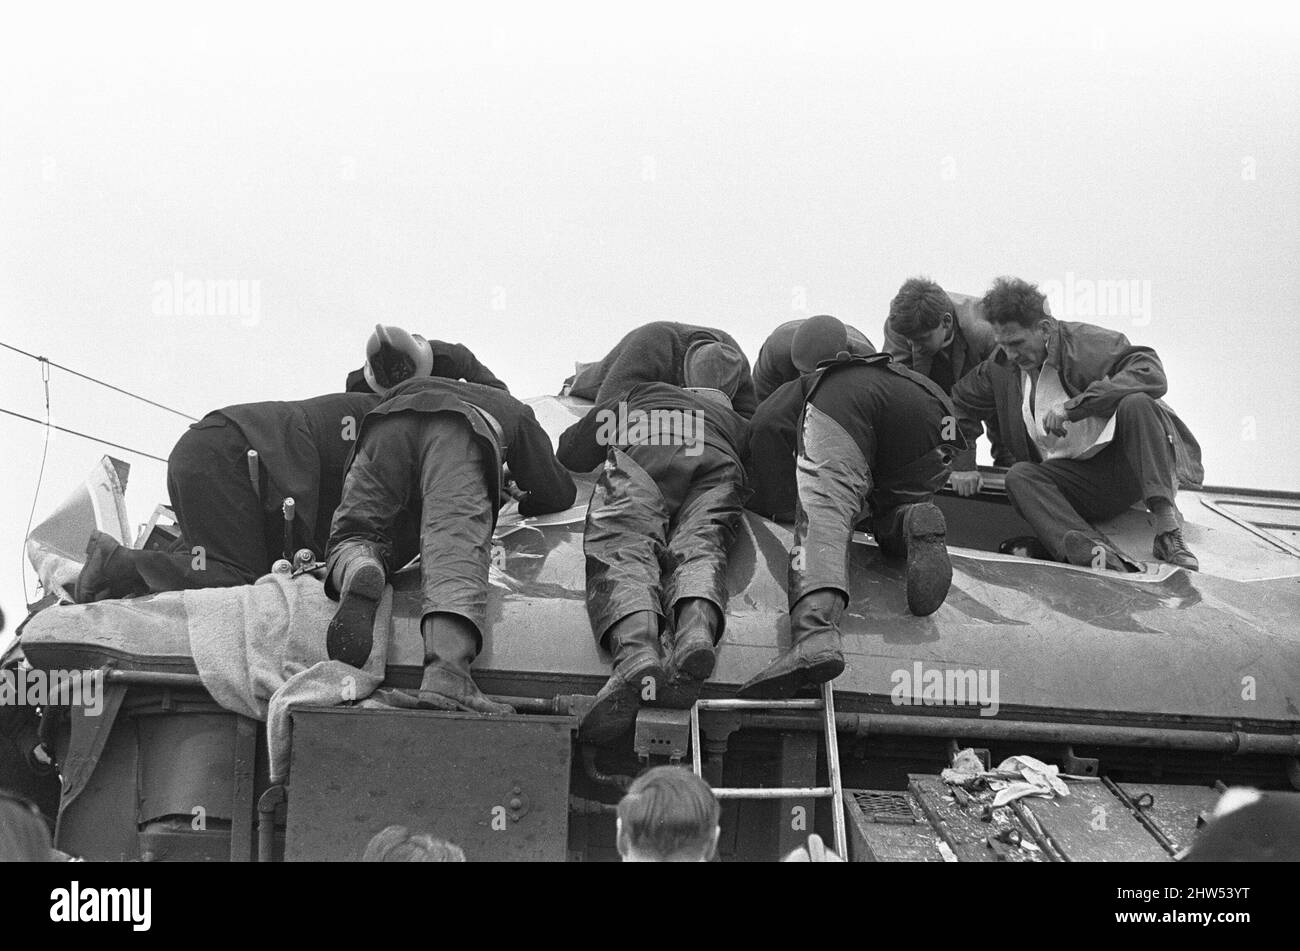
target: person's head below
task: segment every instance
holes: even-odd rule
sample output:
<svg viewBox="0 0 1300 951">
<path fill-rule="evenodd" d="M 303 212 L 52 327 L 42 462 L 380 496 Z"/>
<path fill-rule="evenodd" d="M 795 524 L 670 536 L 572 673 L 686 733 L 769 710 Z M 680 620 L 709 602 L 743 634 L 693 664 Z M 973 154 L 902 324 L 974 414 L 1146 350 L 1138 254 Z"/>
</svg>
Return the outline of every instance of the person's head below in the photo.
<svg viewBox="0 0 1300 951">
<path fill-rule="evenodd" d="M 16 794 L 0 790 L 0 862 L 49 862 L 55 860 L 49 830 L 38 808 L 32 802 Z"/>
<path fill-rule="evenodd" d="M 377 833 L 368 843 L 361 860 L 363 862 L 466 862 L 465 855 L 459 846 L 425 833 L 411 833 L 405 826 L 391 825 Z"/>
<path fill-rule="evenodd" d="M 685 388 L 695 390 L 712 390 L 722 394 L 729 401 L 736 395 L 745 371 L 745 359 L 737 349 L 726 343 L 706 340 L 694 343 L 687 350 L 683 360 L 682 373 Z"/>
<path fill-rule="evenodd" d="M 890 329 L 905 338 L 918 353 L 932 355 L 944 349 L 952 340 L 956 319 L 956 309 L 952 300 L 939 284 L 925 277 L 913 277 L 905 282 L 891 302 L 887 322 Z"/>
<path fill-rule="evenodd" d="M 377 325 L 367 342 L 365 363 L 363 374 L 369 386 L 375 393 L 382 394 L 408 379 L 430 375 L 433 361 L 432 350 L 424 338 L 409 333 L 401 327 Z"/>
<path fill-rule="evenodd" d="M 1181 859 L 1187 862 L 1216 862 L 1239 861 L 1300 862 L 1300 795 L 1288 792 L 1265 792 L 1249 787 L 1231 787 L 1224 792 L 1216 804 L 1207 826 L 1199 831 L 1192 846 Z"/>
<path fill-rule="evenodd" d="M 617 809 L 617 848 L 624 862 L 706 862 L 714 858 L 719 834 L 720 806 L 709 785 L 690 770 L 675 765 L 651 768 L 632 783 Z"/>
<path fill-rule="evenodd" d="M 1017 278 L 1003 277 L 998 279 L 984 297 L 982 303 L 985 318 L 992 327 L 994 340 L 1009 359 L 1024 370 L 1037 370 L 1044 364 L 1047 354 L 1048 342 L 1056 327 L 1045 295 L 1033 284 Z"/>
<path fill-rule="evenodd" d="M 833 360 L 849 351 L 848 331 L 845 325 L 835 317 L 828 315 L 817 315 L 804 320 L 796 330 L 791 341 L 791 361 L 800 374 L 807 374 L 817 369 L 822 363 Z"/>
</svg>

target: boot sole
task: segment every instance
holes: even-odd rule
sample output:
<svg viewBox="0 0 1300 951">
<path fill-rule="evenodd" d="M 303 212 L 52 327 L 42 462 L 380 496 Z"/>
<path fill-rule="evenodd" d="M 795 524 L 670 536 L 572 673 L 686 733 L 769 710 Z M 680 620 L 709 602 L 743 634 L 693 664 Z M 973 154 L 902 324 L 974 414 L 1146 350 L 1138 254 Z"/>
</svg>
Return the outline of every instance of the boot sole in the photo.
<svg viewBox="0 0 1300 951">
<path fill-rule="evenodd" d="M 332 660 L 337 660 L 358 668 L 363 668 L 373 650 L 373 628 L 379 600 L 382 596 L 385 580 L 383 570 L 373 565 L 366 565 L 359 568 L 350 580 L 349 589 L 341 596 L 340 605 L 328 627 L 327 634 L 327 655 Z"/>
<path fill-rule="evenodd" d="M 931 503 L 912 510 L 908 526 L 907 570 L 907 597 L 909 609 L 913 615 L 923 617 L 934 613 L 945 601 L 951 585 L 952 569 L 946 546 L 946 521 L 941 511 Z"/>
<path fill-rule="evenodd" d="M 666 684 L 664 672 L 658 664 L 649 664 L 629 676 L 619 688 L 600 698 L 584 716 L 579 728 L 579 741 L 606 744 L 618 739 L 631 728 L 635 722 L 638 711 L 643 702 L 648 706 L 662 705 Z M 654 681 L 654 700 L 641 700 L 647 677 Z"/>
<path fill-rule="evenodd" d="M 681 674 L 690 679 L 702 682 L 707 680 L 714 672 L 717 660 L 716 651 L 713 647 L 701 644 L 683 653 L 680 660 L 674 659 L 676 663 L 676 668 Z"/>
<path fill-rule="evenodd" d="M 818 687 L 837 678 L 846 669 L 842 654 L 829 654 L 812 660 L 808 664 L 769 678 L 758 679 L 743 686 L 738 692 L 739 698 L 780 700 L 794 697 L 800 689 L 811 686 Z"/>
</svg>

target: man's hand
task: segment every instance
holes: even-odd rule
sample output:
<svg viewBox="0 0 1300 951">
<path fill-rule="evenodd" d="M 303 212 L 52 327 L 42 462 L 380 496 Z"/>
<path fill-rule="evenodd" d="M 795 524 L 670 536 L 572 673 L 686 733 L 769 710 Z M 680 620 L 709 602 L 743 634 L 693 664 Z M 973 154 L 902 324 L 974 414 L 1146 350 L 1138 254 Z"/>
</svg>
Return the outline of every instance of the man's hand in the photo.
<svg viewBox="0 0 1300 951">
<path fill-rule="evenodd" d="M 978 470 L 960 471 L 950 473 L 949 484 L 960 497 L 972 497 L 982 489 L 982 477 Z"/>
<path fill-rule="evenodd" d="M 1046 432 L 1057 437 L 1064 437 L 1066 433 L 1066 427 L 1068 420 L 1065 414 L 1063 403 L 1049 408 L 1043 419 L 1043 426 Z"/>
</svg>

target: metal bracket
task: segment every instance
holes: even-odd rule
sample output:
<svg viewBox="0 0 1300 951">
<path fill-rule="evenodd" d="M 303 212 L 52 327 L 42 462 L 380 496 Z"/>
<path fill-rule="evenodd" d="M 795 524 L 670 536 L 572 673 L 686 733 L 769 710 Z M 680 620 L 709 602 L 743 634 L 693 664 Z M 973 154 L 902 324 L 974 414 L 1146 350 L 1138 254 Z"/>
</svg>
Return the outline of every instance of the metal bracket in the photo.
<svg viewBox="0 0 1300 951">
<path fill-rule="evenodd" d="M 1080 757 L 1075 755 L 1072 746 L 1066 745 L 1061 752 L 1062 766 L 1062 772 L 1067 774 L 1094 777 L 1099 776 L 1099 759 L 1091 757 Z"/>
<path fill-rule="evenodd" d="M 633 750 L 643 762 L 651 756 L 666 757 L 671 763 L 680 763 L 689 752 L 690 732 L 690 711 L 662 708 L 641 708 L 637 714 L 633 745 Z"/>
</svg>

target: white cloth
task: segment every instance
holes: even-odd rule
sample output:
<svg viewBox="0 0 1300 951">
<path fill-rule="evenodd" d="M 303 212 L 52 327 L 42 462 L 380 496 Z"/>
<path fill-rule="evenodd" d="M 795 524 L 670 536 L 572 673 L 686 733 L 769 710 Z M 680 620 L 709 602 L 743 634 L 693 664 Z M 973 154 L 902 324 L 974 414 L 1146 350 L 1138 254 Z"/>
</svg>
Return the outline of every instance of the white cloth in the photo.
<svg viewBox="0 0 1300 951">
<path fill-rule="evenodd" d="M 1114 415 L 1104 418 L 1092 417 L 1066 422 L 1066 436 L 1059 437 L 1047 432 L 1043 424 L 1047 412 L 1054 408 L 1064 415 L 1064 403 L 1070 398 L 1061 384 L 1058 370 L 1045 364 L 1038 377 L 1036 391 L 1031 376 L 1022 370 L 1022 415 L 1028 434 L 1037 446 L 1043 460 L 1056 459 L 1087 459 L 1099 452 L 1113 439 L 1115 426 Z"/>
<path fill-rule="evenodd" d="M 381 684 L 385 670 L 388 644 L 386 619 L 391 603 L 391 589 L 387 589 L 377 619 L 375 644 L 363 670 L 327 657 L 326 631 L 337 604 L 326 597 L 321 582 L 307 574 L 295 578 L 271 573 L 249 586 L 184 591 L 191 654 L 205 687 L 222 707 L 267 723 L 271 777 L 278 782 L 287 779 L 291 732 L 290 709 L 299 704 L 334 705 L 366 698 Z"/>
</svg>

